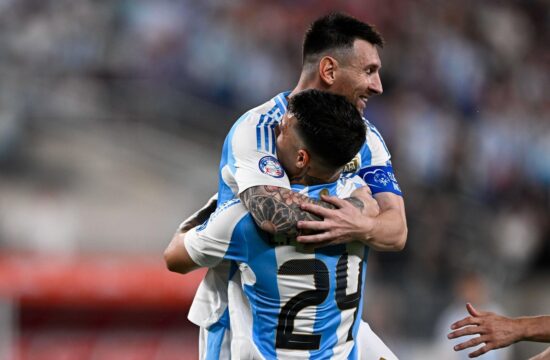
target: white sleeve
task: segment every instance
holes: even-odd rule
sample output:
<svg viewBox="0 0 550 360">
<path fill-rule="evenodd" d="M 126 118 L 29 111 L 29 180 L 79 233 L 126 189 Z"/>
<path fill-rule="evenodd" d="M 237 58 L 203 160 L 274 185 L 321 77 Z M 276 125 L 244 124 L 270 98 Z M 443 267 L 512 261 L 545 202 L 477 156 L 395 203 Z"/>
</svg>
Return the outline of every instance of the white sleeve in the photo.
<svg viewBox="0 0 550 360">
<path fill-rule="evenodd" d="M 287 176 L 277 158 L 275 147 L 275 136 L 273 128 L 269 126 L 260 127 L 254 119 L 254 116 L 251 116 L 237 126 L 231 140 L 231 149 L 233 156 L 233 174 L 238 190 L 238 194 L 251 187 L 262 185 L 270 185 L 290 189 L 290 184 Z"/>
<path fill-rule="evenodd" d="M 247 213 L 246 208 L 241 204 L 239 200 L 232 200 L 222 205 L 214 212 L 206 223 L 191 230 L 185 234 L 184 243 L 186 249 L 193 262 L 202 267 L 211 267 L 215 266 L 225 259 L 241 261 L 246 255 L 244 252 L 245 246 L 242 242 L 232 243 L 234 230 L 237 224 Z"/>
<path fill-rule="evenodd" d="M 359 351 L 359 359 L 362 360 L 376 359 L 399 360 L 396 356 L 376 334 L 375 334 L 367 323 L 361 320 L 357 336 L 357 344 Z"/>
<path fill-rule="evenodd" d="M 387 165 L 391 158 L 390 153 L 380 133 L 372 123 L 368 123 L 368 129 L 366 137 L 366 143 L 370 151 L 371 159 L 370 157 L 370 162 L 366 167 L 372 166 L 383 166 Z M 362 163 L 361 168 L 366 166 Z"/>
<path fill-rule="evenodd" d="M 366 142 L 361 151 L 361 163 L 358 174 L 369 186 L 373 194 L 385 192 L 390 192 L 402 196 L 401 190 L 391 164 L 391 155 L 381 135 L 376 128 L 372 124 L 367 122 L 368 128 Z"/>
</svg>

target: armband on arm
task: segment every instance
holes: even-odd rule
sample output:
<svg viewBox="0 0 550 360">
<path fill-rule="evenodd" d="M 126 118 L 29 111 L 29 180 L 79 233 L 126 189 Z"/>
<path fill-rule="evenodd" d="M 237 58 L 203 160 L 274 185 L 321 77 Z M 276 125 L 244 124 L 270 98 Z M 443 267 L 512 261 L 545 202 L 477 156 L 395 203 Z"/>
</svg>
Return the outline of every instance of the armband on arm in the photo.
<svg viewBox="0 0 550 360">
<path fill-rule="evenodd" d="M 390 192 L 400 196 L 402 196 L 402 193 L 395 176 L 391 165 L 386 166 L 374 166 L 363 168 L 360 170 L 358 174 L 365 182 L 370 188 L 373 195 L 382 192 Z"/>
</svg>

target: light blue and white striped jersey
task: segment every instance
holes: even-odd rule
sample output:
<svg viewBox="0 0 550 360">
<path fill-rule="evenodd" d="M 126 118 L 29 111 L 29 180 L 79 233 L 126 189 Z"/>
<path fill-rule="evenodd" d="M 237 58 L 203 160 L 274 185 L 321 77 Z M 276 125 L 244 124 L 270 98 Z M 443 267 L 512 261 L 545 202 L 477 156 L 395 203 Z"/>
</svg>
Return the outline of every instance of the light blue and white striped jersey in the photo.
<svg viewBox="0 0 550 360">
<path fill-rule="evenodd" d="M 290 93 L 286 92 L 278 95 L 269 101 L 249 111 L 239 118 L 228 134 L 223 145 L 219 171 L 218 201 L 220 204 L 235 197 L 243 191 L 251 187 L 261 185 L 271 185 L 290 189 L 290 185 L 287 177 L 276 158 L 275 135 L 274 128 L 278 125 L 286 111 L 287 105 L 286 96 Z"/>
<path fill-rule="evenodd" d="M 359 242 L 307 250 L 293 239 L 274 237 L 260 230 L 249 213 L 237 198 L 221 205 L 205 224 L 189 232 L 185 239 L 185 246 L 194 262 L 201 266 L 214 267 L 223 260 L 231 260 L 238 264 L 242 289 L 248 303 L 249 310 L 241 306 L 244 301 L 229 296 L 229 307 L 240 306 L 240 311 L 231 312 L 232 336 L 232 358 L 299 359 L 357 359 L 357 351 L 354 340 L 359 327 L 368 248 Z M 293 185 L 293 189 L 316 199 L 324 188 L 333 196 L 348 197 L 353 190 L 365 184 L 358 177 L 342 178 L 335 183 L 308 187 Z M 238 317 L 247 317 L 246 323 L 252 320 L 252 326 L 232 326 L 242 322 Z"/>
<path fill-rule="evenodd" d="M 237 120 L 226 137 L 223 147 L 219 170 L 218 205 L 223 204 L 250 187 L 262 185 L 271 185 L 289 189 L 291 184 L 277 159 L 274 129 L 279 123 L 286 112 L 288 103 L 286 98 L 291 92 L 283 92 L 261 105 L 248 111 Z M 217 333 L 212 336 L 212 341 L 203 339 L 208 345 L 204 347 L 205 353 L 201 353 L 201 359 L 216 358 L 219 354 L 225 328 L 229 328 L 229 314 L 227 310 L 227 284 L 234 275 L 236 269 L 227 263 L 223 262 L 217 266 L 209 269 L 197 291 L 188 315 L 189 320 L 198 326 L 208 329 L 216 329 Z M 342 177 L 350 178 L 357 174 L 368 184 L 374 194 L 381 192 L 390 192 L 402 195 L 392 169 L 389 152 L 380 133 L 368 120 L 364 119 L 367 125 L 366 140 L 359 152 L 345 168 Z"/>
<path fill-rule="evenodd" d="M 286 98 L 291 92 L 282 92 L 267 102 L 247 112 L 233 125 L 224 142 L 220 164 L 219 176 L 218 200 L 220 204 L 235 197 L 250 187 L 261 185 L 271 185 L 289 189 L 290 185 L 287 177 L 277 159 L 274 128 L 278 125 L 286 111 L 288 102 Z M 391 166 L 390 154 L 380 133 L 368 120 L 364 119 L 367 125 L 366 140 L 359 153 L 344 169 L 344 176 L 351 176 L 359 174 L 371 188 L 373 194 L 387 191 L 402 195 Z"/>
</svg>

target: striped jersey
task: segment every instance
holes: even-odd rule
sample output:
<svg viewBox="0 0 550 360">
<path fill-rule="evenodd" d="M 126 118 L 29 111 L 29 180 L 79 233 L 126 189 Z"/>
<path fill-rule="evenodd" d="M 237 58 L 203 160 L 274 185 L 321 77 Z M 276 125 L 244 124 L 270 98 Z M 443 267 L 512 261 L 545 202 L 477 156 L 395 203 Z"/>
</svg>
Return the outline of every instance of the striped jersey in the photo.
<svg viewBox="0 0 550 360">
<path fill-rule="evenodd" d="M 185 246 L 192 260 L 200 266 L 214 267 L 224 260 L 230 260 L 236 264 L 236 284 L 242 288 L 228 294 L 232 333 L 231 358 L 242 359 L 357 359 L 357 351 L 354 340 L 359 326 L 368 247 L 359 242 L 307 250 L 293 239 L 282 237 L 274 237 L 259 229 L 251 216 L 238 199 L 233 199 L 221 205 L 205 224 L 189 232 L 185 238 Z M 316 199 L 321 191 L 327 191 L 331 196 L 348 197 L 355 188 L 365 185 L 361 178 L 342 178 L 335 183 L 306 187 L 293 185 L 293 189 Z M 237 297 L 244 294 L 244 300 Z"/>
<path fill-rule="evenodd" d="M 223 146 L 219 172 L 218 202 L 221 203 L 234 198 L 248 188 L 260 185 L 271 185 L 289 189 L 290 185 L 287 177 L 277 159 L 274 128 L 278 125 L 286 111 L 288 102 L 286 98 L 290 92 L 283 92 L 267 102 L 247 112 L 234 124 L 226 138 Z M 391 165 L 390 154 L 380 133 L 371 123 L 364 119 L 367 126 L 366 141 L 360 151 L 344 169 L 344 176 L 352 176 L 356 174 L 362 177 L 371 188 L 373 194 L 386 191 L 402 195 Z"/>
<path fill-rule="evenodd" d="M 234 198 L 248 188 L 261 185 L 271 185 L 290 189 L 290 183 L 282 167 L 277 159 L 274 128 L 278 125 L 287 109 L 287 97 L 291 92 L 283 92 L 261 105 L 248 111 L 237 120 L 226 137 L 223 147 L 219 170 L 218 204 L 221 205 Z M 400 189 L 392 169 L 389 152 L 380 133 L 370 122 L 365 119 L 367 125 L 366 140 L 359 152 L 345 167 L 342 177 L 349 178 L 357 175 L 367 183 L 374 194 L 381 192 L 390 192 L 401 195 Z M 223 261 L 216 266 L 209 269 L 198 289 L 188 315 L 189 320 L 200 327 L 221 329 L 229 327 L 229 321 L 227 285 L 235 273 L 235 269 L 227 262 Z M 212 337 L 215 341 L 209 342 L 205 350 L 217 355 L 201 354 L 201 359 L 216 358 L 219 354 L 219 347 L 224 336 L 221 332 Z"/>
</svg>

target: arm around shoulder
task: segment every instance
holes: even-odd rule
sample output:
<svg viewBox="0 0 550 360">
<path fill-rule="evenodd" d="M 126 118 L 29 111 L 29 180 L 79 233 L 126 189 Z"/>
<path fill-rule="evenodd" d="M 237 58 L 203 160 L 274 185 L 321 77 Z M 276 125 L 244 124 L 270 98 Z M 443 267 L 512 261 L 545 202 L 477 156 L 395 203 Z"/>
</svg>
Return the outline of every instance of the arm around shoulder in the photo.
<svg viewBox="0 0 550 360">
<path fill-rule="evenodd" d="M 382 192 L 374 195 L 380 209 L 380 214 L 374 220 L 374 224 L 367 234 L 366 244 L 375 249 L 381 251 L 400 251 L 404 249 L 406 243 L 408 231 L 403 197 L 389 192 Z"/>
<path fill-rule="evenodd" d="M 370 189 L 366 186 L 354 191 L 349 198 L 343 199 L 322 195 L 322 199 L 334 205 L 335 210 L 325 209 L 315 205 L 303 204 L 301 208 L 323 218 L 323 221 L 303 221 L 298 224 L 299 229 L 315 232 L 310 235 L 301 235 L 297 238 L 299 242 L 315 244 L 313 246 L 323 246 L 332 245 L 354 241 L 360 241 L 371 248 L 378 251 L 399 251 L 404 248 L 407 235 L 407 230 L 403 198 L 398 195 L 391 193 L 377 193 L 373 199 Z"/>
<path fill-rule="evenodd" d="M 302 209 L 301 205 L 307 203 L 315 204 L 325 208 L 334 208 L 334 206 L 326 202 L 312 199 L 306 196 L 285 188 L 274 186 L 261 185 L 251 187 L 243 191 L 240 195 L 240 199 L 252 216 L 257 225 L 263 230 L 272 234 L 284 234 L 288 236 L 294 236 L 298 234 L 297 223 L 302 220 L 320 220 L 319 217 Z"/>
</svg>

